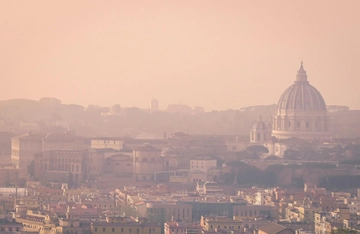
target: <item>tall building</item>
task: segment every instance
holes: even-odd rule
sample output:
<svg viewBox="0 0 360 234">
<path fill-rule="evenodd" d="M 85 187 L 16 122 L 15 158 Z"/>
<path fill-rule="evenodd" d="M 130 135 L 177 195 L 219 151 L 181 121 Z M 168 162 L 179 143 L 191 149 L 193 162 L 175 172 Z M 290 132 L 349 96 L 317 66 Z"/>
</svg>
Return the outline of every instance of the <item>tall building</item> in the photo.
<svg viewBox="0 0 360 234">
<path fill-rule="evenodd" d="M 42 141 L 43 135 L 35 134 L 31 132 L 29 132 L 29 133 L 13 137 L 11 140 L 11 159 L 16 168 L 26 168 L 35 157 L 34 155 L 42 151 Z"/>
<path fill-rule="evenodd" d="M 284 91 L 279 100 L 277 107 L 277 112 L 273 119 L 272 135 L 278 139 L 286 139 L 295 137 L 300 139 L 309 140 L 316 139 L 327 140 L 331 139 L 331 134 L 329 130 L 329 122 L 327 114 L 327 110 L 325 102 L 320 92 L 309 83 L 306 72 L 303 67 L 302 61 L 300 68 L 297 72 L 296 79 L 294 83 Z"/>
<path fill-rule="evenodd" d="M 158 105 L 158 100 L 154 99 L 152 99 L 151 104 L 151 110 L 155 111 L 159 110 Z"/>
</svg>

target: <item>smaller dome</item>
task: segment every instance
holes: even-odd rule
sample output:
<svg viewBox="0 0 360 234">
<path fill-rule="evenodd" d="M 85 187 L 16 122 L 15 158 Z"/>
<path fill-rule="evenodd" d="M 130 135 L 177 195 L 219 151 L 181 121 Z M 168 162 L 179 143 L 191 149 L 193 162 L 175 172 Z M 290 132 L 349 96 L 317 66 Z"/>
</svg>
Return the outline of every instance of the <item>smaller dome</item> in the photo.
<svg viewBox="0 0 360 234">
<path fill-rule="evenodd" d="M 262 130 L 267 130 L 268 128 L 267 124 L 265 124 L 262 120 L 262 116 L 259 116 L 259 119 L 257 123 L 253 125 L 253 130 L 259 130 L 257 131 Z"/>
</svg>

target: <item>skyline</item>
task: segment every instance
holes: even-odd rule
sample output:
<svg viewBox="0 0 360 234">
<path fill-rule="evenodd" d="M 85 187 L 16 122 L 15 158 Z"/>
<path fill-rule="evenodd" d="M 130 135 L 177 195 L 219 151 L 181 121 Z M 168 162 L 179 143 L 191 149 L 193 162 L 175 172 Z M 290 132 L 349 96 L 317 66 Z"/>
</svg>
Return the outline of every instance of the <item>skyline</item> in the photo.
<svg viewBox="0 0 360 234">
<path fill-rule="evenodd" d="M 340 5 L 335 1 L 303 1 L 299 2 L 267 1 L 250 2 L 240 1 L 230 1 L 222 2 L 201 0 L 174 2 L 146 1 L 131 2 L 117 1 L 102 2 L 72 1 L 53 2 L 37 1 L 19 3 L 11 1 L 1 3 L 0 16 L 0 28 L 3 35 L 0 39 L 0 48 L 2 55 L 0 61 L 3 90 L 0 94 L 0 100 L 19 98 L 38 100 L 42 97 L 55 97 L 68 104 L 112 106 L 119 103 L 123 108 L 132 106 L 148 109 L 152 98 L 159 100 L 159 109 L 165 109 L 167 105 L 180 103 L 192 106 L 202 106 L 207 111 L 216 110 L 237 109 L 248 106 L 276 104 L 283 91 L 294 82 L 296 74 L 302 59 L 310 83 L 320 91 L 328 105 L 344 105 L 354 109 L 360 109 L 360 94 L 356 88 L 360 85 L 356 68 L 360 61 L 360 30 L 357 24 L 360 20 L 356 10 L 360 8 L 360 1 L 348 1 Z"/>
</svg>

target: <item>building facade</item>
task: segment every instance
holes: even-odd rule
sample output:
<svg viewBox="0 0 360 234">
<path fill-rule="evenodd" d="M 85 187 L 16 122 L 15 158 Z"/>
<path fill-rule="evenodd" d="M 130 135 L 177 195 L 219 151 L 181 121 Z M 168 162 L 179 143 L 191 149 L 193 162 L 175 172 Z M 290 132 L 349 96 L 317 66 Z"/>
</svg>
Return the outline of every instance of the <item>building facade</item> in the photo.
<svg viewBox="0 0 360 234">
<path fill-rule="evenodd" d="M 143 146 L 136 148 L 138 149 L 133 150 L 133 174 L 137 181 L 150 181 L 154 179 L 154 173 L 156 172 L 163 171 L 163 159 L 161 156 L 161 151 L 158 149 L 154 147 L 149 144 L 144 144 Z"/>
</svg>

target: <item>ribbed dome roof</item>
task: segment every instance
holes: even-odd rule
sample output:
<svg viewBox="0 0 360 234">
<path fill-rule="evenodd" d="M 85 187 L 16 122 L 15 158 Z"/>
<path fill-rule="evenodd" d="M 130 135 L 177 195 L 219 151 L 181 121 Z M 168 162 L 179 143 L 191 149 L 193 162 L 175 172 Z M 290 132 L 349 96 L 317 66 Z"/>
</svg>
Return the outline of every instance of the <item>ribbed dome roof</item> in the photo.
<svg viewBox="0 0 360 234">
<path fill-rule="evenodd" d="M 268 128 L 268 126 L 262 121 L 262 117 L 260 116 L 258 121 L 257 123 L 253 125 L 253 130 L 267 130 Z"/>
<path fill-rule="evenodd" d="M 306 72 L 303 67 L 303 63 L 301 61 L 301 66 L 297 73 L 296 79 L 293 85 L 286 89 L 281 96 L 278 103 L 278 111 L 285 110 L 294 110 L 298 111 L 305 110 L 326 110 L 326 105 L 324 100 L 320 92 L 307 81 L 307 77 Z"/>
</svg>

